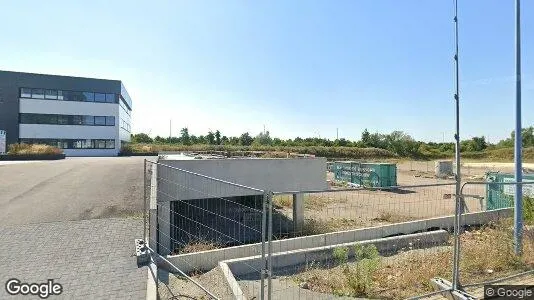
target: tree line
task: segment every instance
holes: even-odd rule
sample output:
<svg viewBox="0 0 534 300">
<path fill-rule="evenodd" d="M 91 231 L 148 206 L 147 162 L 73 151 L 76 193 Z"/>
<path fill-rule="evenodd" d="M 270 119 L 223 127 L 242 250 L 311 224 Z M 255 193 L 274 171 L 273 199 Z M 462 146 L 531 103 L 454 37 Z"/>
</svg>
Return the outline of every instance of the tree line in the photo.
<svg viewBox="0 0 534 300">
<path fill-rule="evenodd" d="M 190 135 L 188 128 L 182 128 L 178 137 L 165 137 L 157 136 L 153 138 L 144 133 L 132 134 L 131 139 L 132 143 L 195 145 L 269 146 L 306 147 L 315 146 L 336 147 L 378 148 L 390 151 L 400 156 L 411 157 L 421 157 L 442 154 L 453 154 L 455 147 L 454 143 L 442 143 L 417 141 L 408 134 L 402 131 L 394 131 L 388 134 L 376 133 L 371 133 L 366 129 L 362 132 L 360 140 L 355 141 L 342 138 L 333 140 L 324 138 L 313 137 L 288 139 L 282 139 L 275 137 L 271 137 L 269 131 L 261 132 L 253 137 L 248 131 L 238 136 L 225 136 L 218 130 L 209 132 L 205 135 Z M 508 148 L 513 147 L 515 135 L 513 131 L 510 137 L 502 140 L 495 144 L 489 144 L 484 136 L 463 140 L 460 144 L 462 152 L 478 152 L 490 149 Z M 534 147 L 534 126 L 522 129 L 523 147 Z"/>
</svg>

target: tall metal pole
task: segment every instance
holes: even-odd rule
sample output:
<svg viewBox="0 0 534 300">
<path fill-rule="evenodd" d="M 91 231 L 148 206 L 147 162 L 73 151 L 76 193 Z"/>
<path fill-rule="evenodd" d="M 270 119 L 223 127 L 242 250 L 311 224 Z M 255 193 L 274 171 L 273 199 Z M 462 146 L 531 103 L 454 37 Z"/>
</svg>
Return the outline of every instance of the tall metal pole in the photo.
<svg viewBox="0 0 534 300">
<path fill-rule="evenodd" d="M 454 254 L 453 277 L 452 288 L 456 291 L 459 287 L 459 274 L 460 242 L 461 216 L 463 208 L 461 198 L 461 176 L 460 153 L 460 129 L 459 114 L 460 110 L 459 101 L 460 96 L 459 93 L 459 50 L 458 27 L 458 0 L 454 0 L 454 9 L 455 17 L 454 15 L 455 31 L 455 53 L 454 57 L 455 63 L 455 93 L 454 97 L 455 101 L 455 115 L 456 113 L 455 122 L 455 150 L 456 172 L 455 181 L 456 179 L 456 196 L 454 234 Z"/>
<path fill-rule="evenodd" d="M 520 0 L 516 0 L 515 4 L 516 22 L 516 31 L 515 33 L 516 41 L 516 104 L 515 111 L 516 115 L 515 134 L 515 145 L 514 149 L 515 169 L 515 178 L 516 182 L 522 182 L 522 147 L 521 104 L 521 51 L 520 28 Z M 520 255 L 522 251 L 522 228 L 523 222 L 522 215 L 523 211 L 522 202 L 522 185 L 518 184 L 517 183 L 515 191 L 514 232 L 514 247 L 516 255 Z"/>
</svg>

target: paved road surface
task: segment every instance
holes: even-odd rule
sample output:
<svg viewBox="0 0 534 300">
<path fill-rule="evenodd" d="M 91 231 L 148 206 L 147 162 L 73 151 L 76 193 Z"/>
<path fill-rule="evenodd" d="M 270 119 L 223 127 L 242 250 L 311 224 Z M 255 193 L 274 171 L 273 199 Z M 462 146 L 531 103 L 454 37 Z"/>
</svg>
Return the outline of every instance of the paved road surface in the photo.
<svg viewBox="0 0 534 300">
<path fill-rule="evenodd" d="M 40 299 L 36 296 L 21 296 L 15 297 L 8 295 L 4 285 L 9 278 L 16 278 L 25 283 L 42 283 L 52 279 L 63 286 L 63 293 L 58 296 L 51 296 L 47 299 L 146 299 L 147 275 L 147 267 L 137 267 L 134 251 L 134 239 L 140 237 L 142 232 L 142 219 L 119 219 L 111 218 L 77 221 L 54 222 L 39 224 L 0 226 L 0 234 L 3 238 L 0 244 L 0 282 L 3 286 L 0 290 L 0 299 Z"/>
<path fill-rule="evenodd" d="M 0 164 L 0 225 L 37 223 L 44 222 L 114 217 L 125 217 L 138 216 L 142 213 L 143 203 L 142 197 L 143 157 L 92 157 L 90 158 L 68 158 L 64 160 L 23 163 Z"/>
</svg>

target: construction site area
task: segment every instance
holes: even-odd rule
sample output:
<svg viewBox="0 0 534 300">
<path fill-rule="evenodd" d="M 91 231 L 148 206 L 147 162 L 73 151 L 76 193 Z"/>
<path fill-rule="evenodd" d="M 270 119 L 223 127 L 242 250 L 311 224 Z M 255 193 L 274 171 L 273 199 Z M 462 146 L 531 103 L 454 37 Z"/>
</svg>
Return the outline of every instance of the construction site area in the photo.
<svg viewBox="0 0 534 300">
<path fill-rule="evenodd" d="M 309 157 L 274 159 L 225 157 L 182 153 L 177 155 L 163 155 L 155 162 L 146 161 L 145 188 L 147 239 L 151 248 L 159 253 L 158 268 L 158 294 L 165 298 L 184 296 L 195 298 L 242 299 L 262 298 L 267 295 L 273 299 L 303 298 L 318 299 L 349 297 L 400 299 L 420 296 L 429 297 L 444 295 L 444 286 L 452 280 L 455 261 L 461 283 L 474 290 L 484 282 L 518 275 L 519 280 L 527 280 L 534 265 L 534 234 L 532 230 L 532 216 L 527 216 L 524 231 L 524 255 L 520 258 L 513 253 L 512 215 L 513 178 L 501 168 L 462 166 L 462 171 L 471 173 L 462 188 L 460 229 L 455 229 L 456 195 L 452 161 L 385 163 L 347 162 L 327 162 L 325 158 Z M 531 211 L 534 181 L 523 185 L 527 210 Z M 455 259 L 454 232 L 458 232 L 460 255 Z"/>
</svg>

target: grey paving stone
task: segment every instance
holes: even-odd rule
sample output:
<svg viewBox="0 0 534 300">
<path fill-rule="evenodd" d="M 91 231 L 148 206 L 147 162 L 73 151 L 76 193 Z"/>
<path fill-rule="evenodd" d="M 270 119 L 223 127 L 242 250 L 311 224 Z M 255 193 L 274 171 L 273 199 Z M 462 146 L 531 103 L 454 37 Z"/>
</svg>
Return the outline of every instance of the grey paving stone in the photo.
<svg viewBox="0 0 534 300">
<path fill-rule="evenodd" d="M 44 282 L 52 278 L 63 286 L 63 293 L 59 296 L 52 296 L 47 299 L 92 299 L 96 298 L 109 299 L 146 299 L 146 289 L 147 271 L 146 267 L 138 268 L 136 262 L 136 258 L 131 255 L 134 251 L 134 239 L 139 237 L 142 232 L 142 220 L 134 219 L 95 219 L 91 220 L 57 222 L 0 227 L 0 236 L 4 238 L 0 246 L 0 282 L 2 286 L 0 293 L 0 299 L 39 299 L 35 297 L 10 296 L 5 289 L 5 282 L 10 278 L 16 278 L 24 282 Z"/>
</svg>

